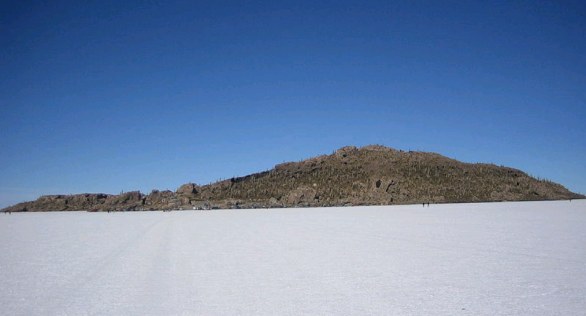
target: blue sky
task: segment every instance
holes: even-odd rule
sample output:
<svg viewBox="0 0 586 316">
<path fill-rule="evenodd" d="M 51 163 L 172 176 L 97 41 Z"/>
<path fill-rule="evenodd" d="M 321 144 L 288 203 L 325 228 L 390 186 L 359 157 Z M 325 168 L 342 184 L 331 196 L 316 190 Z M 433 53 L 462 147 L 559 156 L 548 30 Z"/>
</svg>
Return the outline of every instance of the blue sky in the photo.
<svg viewBox="0 0 586 316">
<path fill-rule="evenodd" d="M 575 191 L 586 193 L 586 5 L 578 1 L 322 1 L 246 1 L 236 2 L 214 1 L 18 1 L 0 6 L 0 207 L 37 197 L 42 194 L 96 192 L 117 193 L 130 190 L 173 189 L 189 181 L 201 184 L 271 168 L 276 164 L 328 153 L 344 145 L 381 144 L 399 149 L 431 151 L 468 162 L 489 162 L 521 169 L 533 175 L 559 182 Z"/>
</svg>

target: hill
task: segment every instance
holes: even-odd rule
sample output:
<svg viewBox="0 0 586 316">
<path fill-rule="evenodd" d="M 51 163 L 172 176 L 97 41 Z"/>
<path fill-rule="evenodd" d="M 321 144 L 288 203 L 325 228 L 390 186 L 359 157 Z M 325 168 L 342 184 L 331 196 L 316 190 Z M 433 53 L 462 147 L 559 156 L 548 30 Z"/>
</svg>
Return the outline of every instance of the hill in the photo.
<svg viewBox="0 0 586 316">
<path fill-rule="evenodd" d="M 397 150 L 382 146 L 372 145 L 360 148 L 351 146 L 342 148 L 329 155 L 319 156 L 302 161 L 279 164 L 270 170 L 241 177 L 233 178 L 202 186 L 191 183 L 182 185 L 175 192 L 153 190 L 149 195 L 136 191 L 118 195 L 100 194 L 55 195 L 43 196 L 35 201 L 25 202 L 3 209 L 3 211 L 67 211 L 71 210 L 108 211 L 183 209 L 290 207 L 435 203 L 552 200 L 585 198 L 551 181 L 536 179 L 517 169 L 482 163 L 465 163 L 433 153 Z"/>
</svg>

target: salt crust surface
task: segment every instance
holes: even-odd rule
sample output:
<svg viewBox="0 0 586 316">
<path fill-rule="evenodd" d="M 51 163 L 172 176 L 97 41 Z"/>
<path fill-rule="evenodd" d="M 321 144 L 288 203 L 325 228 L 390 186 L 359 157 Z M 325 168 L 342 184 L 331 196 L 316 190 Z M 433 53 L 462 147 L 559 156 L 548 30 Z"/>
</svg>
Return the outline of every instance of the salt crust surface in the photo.
<svg viewBox="0 0 586 316">
<path fill-rule="evenodd" d="M 368 315 L 580 315 L 586 311 L 586 200 L 551 202 L 528 202 L 367 207 L 110 213 L 65 212 L 0 215 L 0 315 L 168 315 L 172 314 L 201 315 L 316 315 L 325 314 Z"/>
</svg>

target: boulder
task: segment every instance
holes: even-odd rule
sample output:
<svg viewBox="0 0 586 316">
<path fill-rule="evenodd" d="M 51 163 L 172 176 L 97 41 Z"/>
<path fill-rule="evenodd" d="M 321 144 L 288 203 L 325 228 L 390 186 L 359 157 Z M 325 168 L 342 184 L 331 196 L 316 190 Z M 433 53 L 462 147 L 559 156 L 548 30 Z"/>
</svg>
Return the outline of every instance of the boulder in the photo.
<svg viewBox="0 0 586 316">
<path fill-rule="evenodd" d="M 295 206 L 296 205 L 305 205 L 310 204 L 315 202 L 316 196 L 316 191 L 313 187 L 301 186 L 293 190 L 287 195 L 286 200 L 287 204 Z"/>
<path fill-rule="evenodd" d="M 180 195 L 195 195 L 198 193 L 199 189 L 199 188 L 196 184 L 192 183 L 186 183 L 188 184 L 181 185 L 176 191 L 177 194 Z"/>
</svg>

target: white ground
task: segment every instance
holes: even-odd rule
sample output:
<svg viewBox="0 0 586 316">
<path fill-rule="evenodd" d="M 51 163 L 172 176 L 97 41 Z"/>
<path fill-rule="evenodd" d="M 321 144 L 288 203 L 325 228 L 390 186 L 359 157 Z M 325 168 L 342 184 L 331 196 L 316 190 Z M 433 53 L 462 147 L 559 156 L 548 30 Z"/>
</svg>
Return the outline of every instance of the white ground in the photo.
<svg viewBox="0 0 586 316">
<path fill-rule="evenodd" d="M 65 212 L 0 215 L 0 315 L 114 314 L 281 315 L 309 314 L 380 315 L 584 315 L 586 310 L 586 201 L 503 203 L 415 206 L 213 211 L 108 213 Z"/>
</svg>

